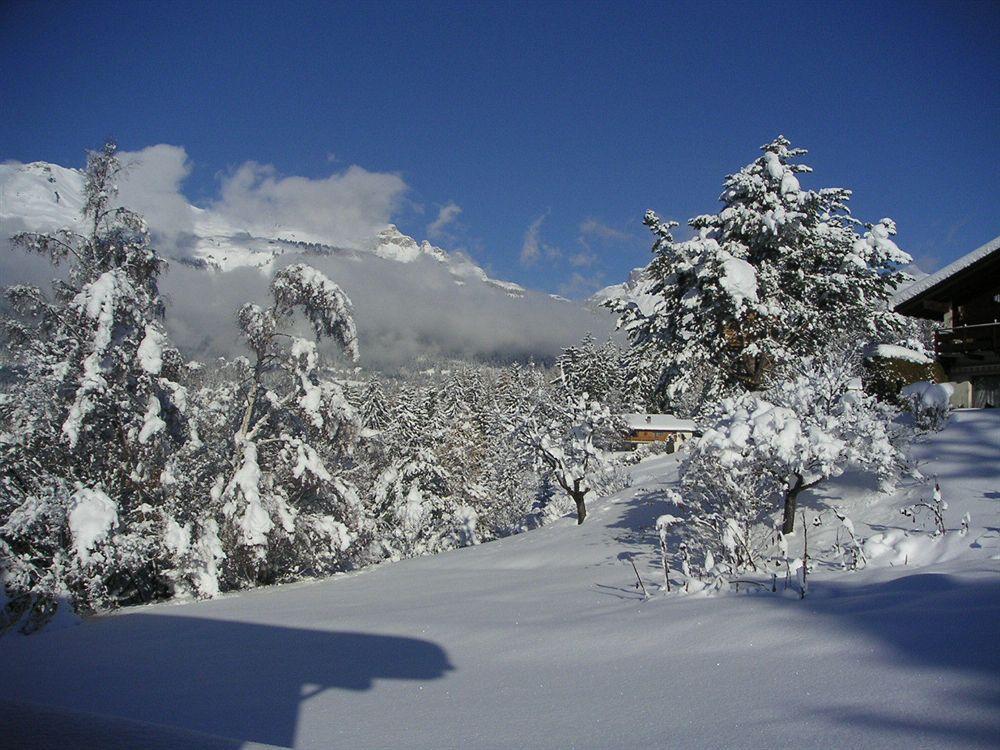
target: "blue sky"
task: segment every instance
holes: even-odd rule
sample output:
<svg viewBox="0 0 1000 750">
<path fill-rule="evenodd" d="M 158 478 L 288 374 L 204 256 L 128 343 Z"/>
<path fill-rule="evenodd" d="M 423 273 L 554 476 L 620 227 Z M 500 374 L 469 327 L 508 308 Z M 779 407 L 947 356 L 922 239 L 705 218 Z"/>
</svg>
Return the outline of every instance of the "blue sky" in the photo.
<svg viewBox="0 0 1000 750">
<path fill-rule="evenodd" d="M 867 221 L 892 216 L 900 226 L 899 243 L 929 271 L 1000 234 L 1000 125 L 1000 4 L 994 3 L 365 3 L 78 3 L 5 2 L 0 8 L 0 158 L 82 165 L 84 151 L 112 135 L 129 151 L 161 143 L 182 146 L 191 167 L 182 189 L 191 201 L 207 206 L 246 161 L 273 166 L 273 175 L 323 179 L 357 165 L 372 173 L 396 173 L 406 185 L 392 195 L 391 217 L 408 234 L 467 251 L 495 276 L 578 296 L 623 277 L 648 259 L 649 240 L 640 220 L 646 207 L 678 220 L 715 210 L 723 176 L 756 157 L 758 147 L 780 132 L 811 151 L 807 160 L 816 170 L 803 187 L 844 186 L 855 189 L 854 213 Z"/>
</svg>

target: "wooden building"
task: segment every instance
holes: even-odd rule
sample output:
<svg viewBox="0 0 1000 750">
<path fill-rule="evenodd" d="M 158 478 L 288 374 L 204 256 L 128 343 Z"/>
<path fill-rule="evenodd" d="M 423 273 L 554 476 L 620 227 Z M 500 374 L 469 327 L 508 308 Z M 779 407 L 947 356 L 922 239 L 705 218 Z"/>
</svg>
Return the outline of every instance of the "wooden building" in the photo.
<svg viewBox="0 0 1000 750">
<path fill-rule="evenodd" d="M 668 414 L 621 414 L 622 419 L 626 422 L 629 431 L 625 440 L 628 447 L 633 448 L 641 444 L 658 443 L 667 443 L 670 449 L 674 450 L 686 440 L 697 433 L 694 421 L 681 419 Z"/>
<path fill-rule="evenodd" d="M 1000 236 L 992 241 L 934 273 L 903 289 L 895 298 L 895 309 L 902 314 L 942 322 L 942 327 L 935 333 L 935 356 L 951 381 L 972 383 L 971 407 L 1000 407 Z"/>
</svg>

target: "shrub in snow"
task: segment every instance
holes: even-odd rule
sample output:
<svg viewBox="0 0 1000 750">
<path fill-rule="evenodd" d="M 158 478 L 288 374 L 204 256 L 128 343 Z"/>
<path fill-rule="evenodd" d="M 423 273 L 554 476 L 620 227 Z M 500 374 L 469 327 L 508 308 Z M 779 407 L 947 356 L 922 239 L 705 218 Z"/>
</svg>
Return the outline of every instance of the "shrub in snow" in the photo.
<svg viewBox="0 0 1000 750">
<path fill-rule="evenodd" d="M 838 527 L 835 545 L 835 551 L 840 552 L 843 567 L 850 570 L 855 570 L 866 565 L 868 561 L 863 546 L 865 540 L 857 535 L 854 525 L 852 520 L 842 513 L 834 512 L 840 524 Z"/>
<path fill-rule="evenodd" d="M 930 515 L 934 525 L 934 536 L 945 534 L 944 512 L 948 507 L 947 503 L 943 500 L 939 483 L 935 483 L 931 498 L 928 502 L 923 500 L 900 509 L 901 514 L 916 523 L 918 514 L 925 512 Z M 963 528 L 966 532 L 969 526 L 963 517 Z"/>
<path fill-rule="evenodd" d="M 847 357 L 831 356 L 823 360 L 807 360 L 800 365 L 796 376 L 759 394 L 747 394 L 721 402 L 702 436 L 691 442 L 682 466 L 679 502 L 684 509 L 690 544 L 718 556 L 729 570 L 757 569 L 771 541 L 768 519 L 777 506 L 782 509 L 781 538 L 793 531 L 799 494 L 852 466 L 874 473 L 885 487 L 893 483 L 904 463 L 890 409 L 861 390 L 854 363 Z"/>
<path fill-rule="evenodd" d="M 796 159 L 805 153 L 781 137 L 762 147 L 762 156 L 726 179 L 720 212 L 690 219 L 695 235 L 691 240 L 675 241 L 671 233 L 676 223 L 662 221 L 653 211 L 647 212 L 645 222 L 654 235 L 653 260 L 645 270 L 642 292 L 656 304 L 641 304 L 633 298 L 610 299 L 606 304 L 619 314 L 619 326 L 625 328 L 643 367 L 660 371 L 658 391 L 665 409 L 675 413 L 697 409 L 698 403 L 764 387 L 770 376 L 802 358 L 824 352 L 835 338 L 845 342 L 909 338 L 914 324 L 891 310 L 890 297 L 904 275 L 897 269 L 912 260 L 891 241 L 896 227 L 890 219 L 863 226 L 848 212 L 849 189 L 802 190 L 797 176 L 812 171 Z"/>
<path fill-rule="evenodd" d="M 915 424 L 919 429 L 937 431 L 943 429 L 947 422 L 950 409 L 950 399 L 954 392 L 954 386 L 950 383 L 938 383 L 926 381 L 920 381 L 904 387 L 900 392 L 900 396 L 907 405 L 914 418 Z"/>
<path fill-rule="evenodd" d="M 835 520 L 836 526 L 834 542 L 832 550 L 840 559 L 841 567 L 848 570 L 856 570 L 867 565 L 868 559 L 864 549 L 865 539 L 857 534 L 853 521 L 842 512 L 834 508 L 829 508 L 818 513 L 813 517 L 812 525 L 818 527 L 822 526 L 831 514 Z M 787 560 L 787 544 L 782 536 L 781 546 L 782 556 L 780 561 Z"/>
<path fill-rule="evenodd" d="M 881 399 L 897 405 L 903 405 L 908 402 L 901 395 L 902 388 L 919 381 L 935 381 L 944 379 L 944 370 L 932 358 L 922 353 L 922 347 L 918 345 L 911 347 L 884 345 L 871 346 L 865 355 L 863 377 L 866 390 L 876 395 Z"/>
<path fill-rule="evenodd" d="M 671 527 L 681 522 L 681 519 L 669 514 L 663 514 L 657 520 L 655 526 L 658 534 L 660 545 L 661 559 L 664 576 L 664 586 L 668 593 L 671 589 L 669 573 L 668 540 Z"/>
<path fill-rule="evenodd" d="M 18 379 L 0 403 L 0 540 L 1 563 L 12 619 L 20 619 L 30 629 L 53 613 L 59 596 L 86 610 L 161 596 L 165 585 L 159 571 L 164 550 L 151 531 L 159 522 L 155 510 L 166 502 L 159 479 L 166 459 L 187 437 L 184 388 L 179 384 L 181 358 L 169 342 L 159 320 L 164 309 L 156 286 L 164 264 L 151 246 L 143 219 L 127 209 L 114 207 L 115 181 L 120 168 L 114 144 L 87 156 L 84 216 L 88 235 L 63 230 L 52 234 L 25 233 L 13 237 L 14 246 L 69 266 L 64 279 L 54 283 L 51 296 L 24 284 L 5 290 L 16 316 L 6 322 L 6 333 Z"/>
</svg>

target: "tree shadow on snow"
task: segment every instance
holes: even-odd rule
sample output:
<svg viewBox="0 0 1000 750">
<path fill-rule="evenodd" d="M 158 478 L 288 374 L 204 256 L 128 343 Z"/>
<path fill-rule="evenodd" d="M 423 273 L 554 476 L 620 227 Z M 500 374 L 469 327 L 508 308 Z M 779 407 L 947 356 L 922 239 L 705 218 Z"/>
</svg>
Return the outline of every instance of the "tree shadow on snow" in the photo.
<svg viewBox="0 0 1000 750">
<path fill-rule="evenodd" d="M 926 463 L 933 462 L 938 471 L 929 474 L 941 480 L 958 479 L 965 481 L 972 479 L 991 479 L 996 477 L 996 448 L 998 417 L 1000 413 L 993 410 L 967 410 L 953 413 L 943 431 L 930 434 L 915 442 L 912 451 L 924 471 Z"/>
<path fill-rule="evenodd" d="M 620 533 L 616 534 L 616 541 L 626 544 L 632 544 L 647 547 L 655 541 L 658 545 L 658 534 L 655 527 L 656 521 L 661 515 L 678 512 L 676 506 L 668 499 L 667 490 L 655 489 L 648 491 L 640 491 L 623 503 L 627 503 L 625 512 L 618 521 L 609 526 L 613 529 L 622 529 Z"/>
<path fill-rule="evenodd" d="M 821 712 L 829 722 L 870 726 L 873 732 L 901 732 L 992 745 L 1000 735 L 1000 650 L 996 645 L 1000 637 L 1000 578 L 962 579 L 944 574 L 915 574 L 883 582 L 865 585 L 839 584 L 822 581 L 812 584 L 812 596 L 803 601 L 761 596 L 754 600 L 784 607 L 807 607 L 812 615 L 831 620 L 845 630 L 857 630 L 892 647 L 893 664 L 909 665 L 915 668 L 966 674 L 972 685 L 965 694 L 956 697 L 962 704 L 983 704 L 983 721 L 976 723 L 950 717 L 944 709 L 939 716 L 927 716 L 917 723 L 912 717 L 895 714 L 889 706 L 873 706 L 862 712 L 855 706 L 832 707 Z M 925 675 L 913 674 L 912 680 L 934 679 Z"/>
<path fill-rule="evenodd" d="M 411 638 L 352 632 L 311 630 L 175 616 L 132 614 L 94 621 L 68 630 L 26 638 L 0 657 L 8 700 L 66 707 L 102 716 L 118 716 L 139 722 L 180 727 L 221 737 L 285 746 L 294 744 L 300 703 L 329 689 L 367 691 L 377 679 L 438 680 L 453 668 L 445 651 L 433 642 Z"/>
</svg>

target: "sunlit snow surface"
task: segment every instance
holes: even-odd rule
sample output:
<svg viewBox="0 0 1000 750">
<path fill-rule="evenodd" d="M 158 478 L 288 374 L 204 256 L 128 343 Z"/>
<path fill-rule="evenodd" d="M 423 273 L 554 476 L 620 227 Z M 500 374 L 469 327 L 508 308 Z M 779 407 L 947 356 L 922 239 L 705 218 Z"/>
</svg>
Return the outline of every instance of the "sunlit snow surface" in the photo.
<svg viewBox="0 0 1000 750">
<path fill-rule="evenodd" d="M 828 548 L 836 524 L 809 533 L 810 550 L 819 557 L 806 600 L 788 594 L 667 595 L 661 591 L 655 519 L 674 508 L 657 499 L 676 472 L 672 456 L 637 466 L 635 487 L 597 502 L 582 528 L 568 519 L 526 534 L 433 557 L 404 561 L 328 580 L 255 591 L 206 602 L 149 606 L 32 637 L 5 638 L 0 649 L 4 700 L 1 740 L 5 747 L 251 747 L 248 742 L 305 748 L 894 748 L 995 747 L 1000 733 L 1000 512 L 1000 411 L 957 411 L 944 431 L 915 447 L 924 475 L 941 483 L 949 533 L 934 538 L 897 512 L 900 507 L 930 496 L 931 484 L 908 482 L 893 497 L 880 496 L 872 483 L 849 473 L 802 499 L 808 515 L 825 503 L 846 510 L 859 534 L 871 540 L 872 567 L 856 574 L 840 571 Z M 634 590 L 633 558 L 653 597 L 646 601 Z M 790 555 L 801 555 L 801 534 L 790 538 Z M 968 535 L 957 532 L 964 513 L 973 519 Z"/>
</svg>

